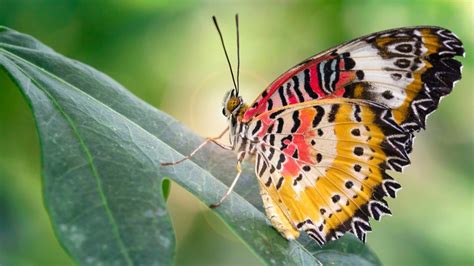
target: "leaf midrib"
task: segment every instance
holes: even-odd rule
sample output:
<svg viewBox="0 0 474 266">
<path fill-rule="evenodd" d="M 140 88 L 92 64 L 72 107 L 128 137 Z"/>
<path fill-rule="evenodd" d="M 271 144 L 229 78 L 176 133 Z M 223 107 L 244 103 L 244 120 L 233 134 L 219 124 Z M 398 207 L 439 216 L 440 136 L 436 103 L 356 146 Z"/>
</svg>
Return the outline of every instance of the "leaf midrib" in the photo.
<svg viewBox="0 0 474 266">
<path fill-rule="evenodd" d="M 17 66 L 18 69 L 47 96 L 55 107 L 64 118 L 72 129 L 84 152 L 91 168 L 92 173 L 95 179 L 100 198 L 106 212 L 109 222 L 112 226 L 112 230 L 120 248 L 120 252 L 124 257 L 128 265 L 134 265 L 131 259 L 128 251 L 121 237 L 115 217 L 113 215 L 103 189 L 101 177 L 97 171 L 95 164 L 94 164 L 92 155 L 89 149 L 73 121 L 62 108 L 58 101 L 46 90 L 37 82 L 25 71 L 17 64 L 11 60 L 12 63 Z M 29 63 L 29 61 L 25 60 L 6 50 L 0 47 L 0 51 L 6 52 L 6 55 L 8 58 L 8 54 L 20 59 L 25 62 Z M 42 70 L 43 69 L 31 63 L 31 65 L 38 69 Z M 63 83 L 68 84 L 67 81 Z M 50 76 L 57 77 L 52 75 Z"/>
</svg>

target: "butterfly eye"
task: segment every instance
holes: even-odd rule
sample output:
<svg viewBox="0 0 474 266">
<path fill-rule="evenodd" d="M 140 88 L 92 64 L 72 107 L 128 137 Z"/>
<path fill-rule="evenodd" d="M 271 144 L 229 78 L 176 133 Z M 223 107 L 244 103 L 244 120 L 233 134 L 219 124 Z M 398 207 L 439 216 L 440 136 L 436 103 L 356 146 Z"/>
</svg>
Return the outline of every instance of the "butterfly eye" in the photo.
<svg viewBox="0 0 474 266">
<path fill-rule="evenodd" d="M 226 115 L 226 111 L 224 107 L 222 110 L 222 113 L 225 117 Z"/>
<path fill-rule="evenodd" d="M 231 112 L 235 110 L 240 104 L 240 99 L 236 97 L 231 97 L 233 98 L 230 98 L 226 106 L 228 111 L 229 110 Z"/>
</svg>

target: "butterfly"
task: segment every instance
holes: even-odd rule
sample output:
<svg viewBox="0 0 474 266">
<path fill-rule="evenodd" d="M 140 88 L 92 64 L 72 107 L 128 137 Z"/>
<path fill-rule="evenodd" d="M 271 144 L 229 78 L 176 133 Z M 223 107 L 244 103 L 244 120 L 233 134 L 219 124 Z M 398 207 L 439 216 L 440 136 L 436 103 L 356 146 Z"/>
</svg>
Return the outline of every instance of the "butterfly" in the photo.
<svg viewBox="0 0 474 266">
<path fill-rule="evenodd" d="M 216 138 L 209 138 L 188 156 L 177 162 L 163 164 L 168 165 L 178 163 L 190 158 L 207 143 L 212 142 L 237 153 L 237 176 L 222 199 L 211 207 L 218 207 L 231 192 L 241 174 L 240 163 L 247 158 L 256 157 L 255 170 L 266 215 L 275 229 L 286 239 L 295 239 L 304 231 L 320 245 L 339 238 L 349 231 L 365 243 L 367 233 L 371 231 L 369 217 L 379 221 L 383 215 L 392 215 L 385 198 L 395 198 L 401 185 L 389 175 L 389 171 L 401 172 L 410 162 L 408 154 L 412 151 L 414 134 L 425 128 L 427 116 L 437 109 L 440 99 L 451 92 L 455 82 L 461 79 L 461 63 L 453 58 L 464 55 L 463 43 L 449 30 L 433 26 L 421 26 L 392 29 L 375 33 L 352 40 L 311 57 L 288 70 L 271 83 L 256 99 L 252 104 L 247 105 L 239 94 L 239 73 L 240 65 L 238 19 L 236 14 L 238 64 L 236 81 L 217 20 L 213 17 L 231 72 L 234 88 L 225 95 L 222 112 L 229 122 L 228 128 Z M 230 146 L 217 141 L 228 131 Z"/>
</svg>

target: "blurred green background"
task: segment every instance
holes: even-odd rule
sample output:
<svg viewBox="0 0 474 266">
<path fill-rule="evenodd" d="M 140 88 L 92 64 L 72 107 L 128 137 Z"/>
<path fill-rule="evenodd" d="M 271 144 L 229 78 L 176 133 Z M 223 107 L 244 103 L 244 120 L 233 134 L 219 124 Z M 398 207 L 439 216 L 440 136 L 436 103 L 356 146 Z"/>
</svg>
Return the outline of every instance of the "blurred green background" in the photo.
<svg viewBox="0 0 474 266">
<path fill-rule="evenodd" d="M 468 57 L 463 59 L 463 78 L 450 96 L 443 100 L 438 111 L 430 117 L 427 131 L 418 135 L 412 157 L 413 165 L 402 175 L 394 175 L 404 187 L 397 199 L 389 202 L 395 215 L 374 224 L 374 232 L 369 235 L 368 243 L 386 265 L 474 265 L 474 200 L 473 195 L 474 175 L 473 98 L 474 62 L 470 58 L 474 52 L 474 4 L 470 1 L 249 1 L 186 1 L 122 0 L 106 1 L 0 0 L 0 24 L 32 35 L 61 53 L 90 65 L 109 75 L 147 102 L 169 113 L 202 135 L 214 135 L 227 125 L 220 112 L 222 95 L 232 85 L 217 35 L 211 21 L 211 15 L 217 15 L 232 56 L 235 50 L 234 13 L 239 12 L 241 21 L 242 88 L 245 99 L 249 102 L 274 78 L 294 64 L 322 50 L 367 33 L 394 27 L 416 25 L 437 25 L 451 29 L 463 40 Z M 56 240 L 43 205 L 40 169 L 39 146 L 30 110 L 17 89 L 4 73 L 0 70 L 0 265 L 73 265 Z M 261 262 L 235 238 L 219 219 L 193 196 L 175 184 L 169 199 L 169 208 L 173 218 L 177 237 L 177 265 L 257 265 Z"/>
</svg>

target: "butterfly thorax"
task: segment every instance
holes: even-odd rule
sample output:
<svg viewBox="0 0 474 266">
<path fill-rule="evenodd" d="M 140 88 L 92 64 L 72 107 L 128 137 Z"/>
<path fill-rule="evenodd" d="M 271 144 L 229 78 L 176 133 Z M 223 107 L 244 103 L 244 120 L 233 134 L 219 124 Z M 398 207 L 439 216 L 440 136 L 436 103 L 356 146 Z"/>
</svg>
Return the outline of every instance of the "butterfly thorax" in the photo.
<svg viewBox="0 0 474 266">
<path fill-rule="evenodd" d="M 249 105 L 243 104 L 239 111 L 236 115 L 232 115 L 228 117 L 229 129 L 229 140 L 233 150 L 236 152 L 244 152 L 250 155 L 255 154 L 256 143 L 254 139 L 249 138 L 249 122 L 242 122 L 243 115 L 248 108 Z"/>
<path fill-rule="evenodd" d="M 233 150 L 237 152 L 243 152 L 251 154 L 255 154 L 255 144 L 252 140 L 248 138 L 247 134 L 249 126 L 249 122 L 241 122 L 245 112 L 249 109 L 249 107 L 238 94 L 234 88 L 225 95 L 223 103 L 223 114 L 227 117 L 229 125 L 229 140 Z"/>
</svg>

